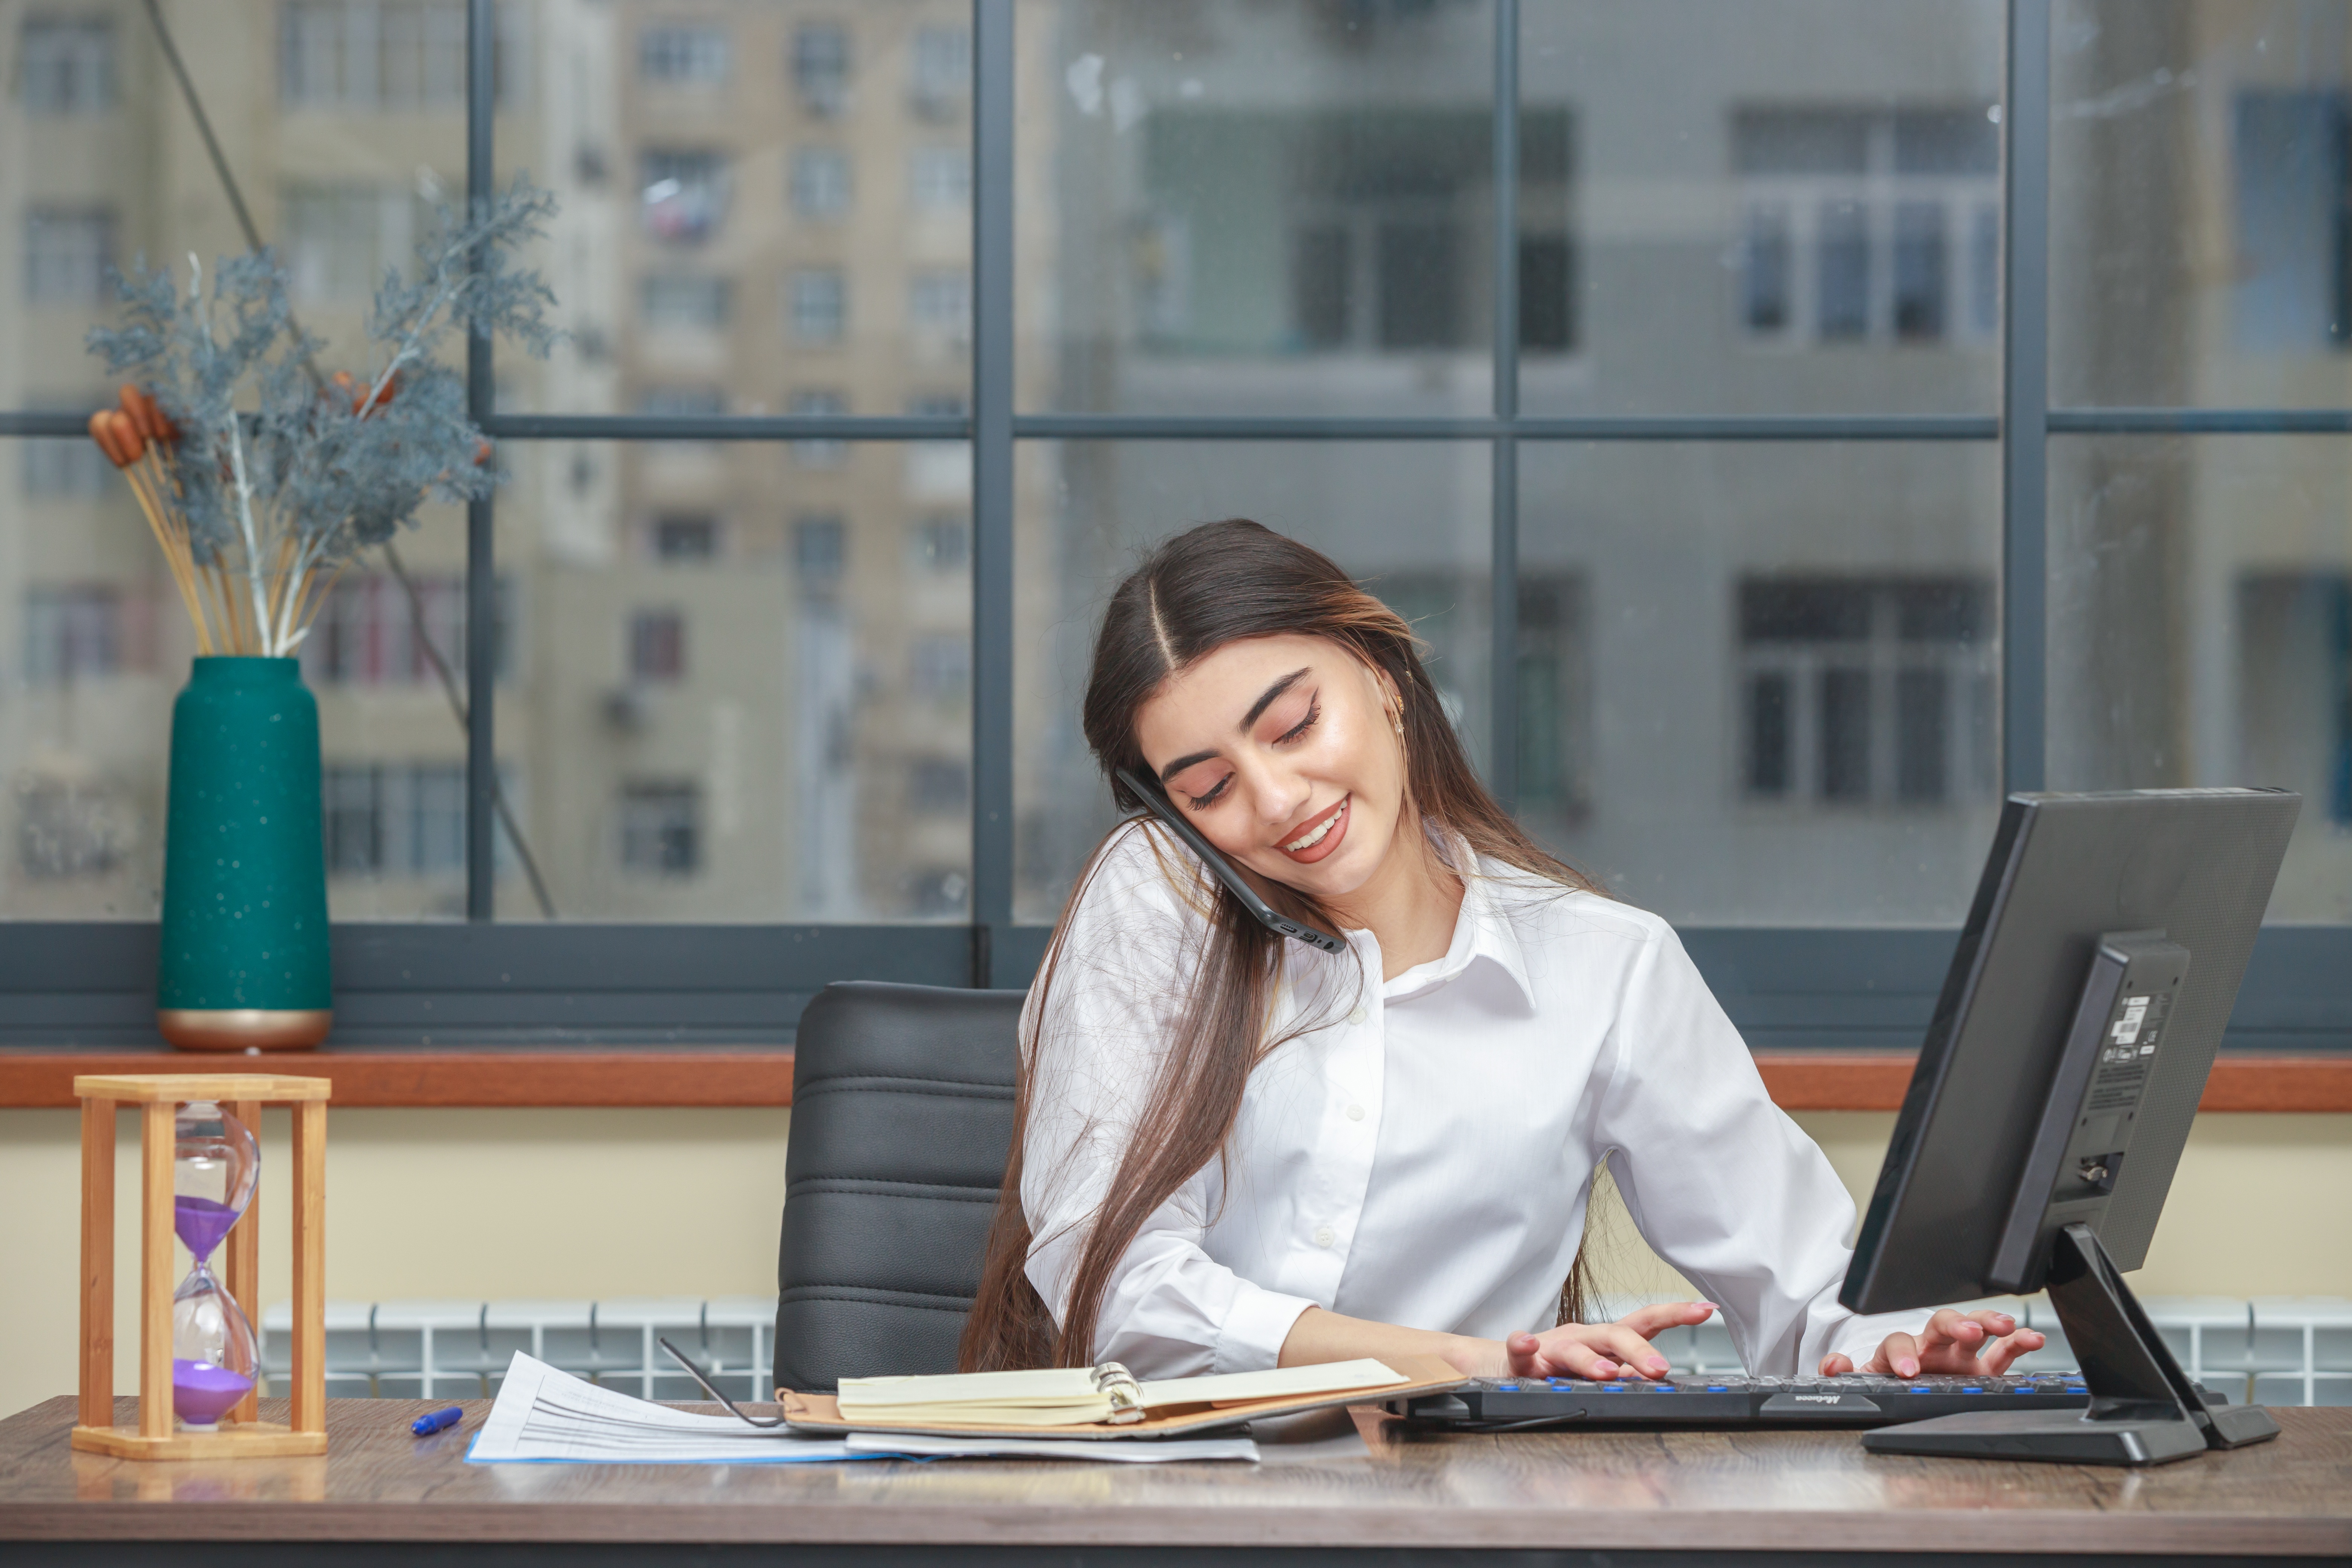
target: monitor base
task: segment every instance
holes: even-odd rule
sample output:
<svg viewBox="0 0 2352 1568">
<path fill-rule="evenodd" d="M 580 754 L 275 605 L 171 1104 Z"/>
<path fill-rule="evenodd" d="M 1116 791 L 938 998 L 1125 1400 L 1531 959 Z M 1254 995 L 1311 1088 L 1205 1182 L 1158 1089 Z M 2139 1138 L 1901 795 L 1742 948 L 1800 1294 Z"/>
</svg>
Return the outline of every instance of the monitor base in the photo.
<svg viewBox="0 0 2352 1568">
<path fill-rule="evenodd" d="M 2126 1466 L 2160 1465 L 2213 1448 L 2232 1448 L 2277 1437 L 2278 1425 L 2259 1406 L 2233 1406 L 2210 1397 L 2183 1373 L 2089 1226 L 2068 1224 L 2053 1237 L 2046 1282 L 2052 1304 L 2081 1363 L 2080 1374 L 2091 1395 L 2088 1410 L 2080 1415 L 2041 1412 L 1972 1412 L 1879 1429 L 1864 1435 L 1864 1446 L 1872 1452 Z"/>
<path fill-rule="evenodd" d="M 2095 1419 L 2087 1415 L 2020 1411 L 1961 1414 L 1874 1430 L 1864 1435 L 1863 1444 L 1869 1452 L 2137 1467 L 2168 1463 L 2205 1452 L 2208 1438 L 2194 1422 L 2176 1417 Z M 2231 1413 L 2249 1414 L 2270 1420 L 2261 1410 Z"/>
</svg>

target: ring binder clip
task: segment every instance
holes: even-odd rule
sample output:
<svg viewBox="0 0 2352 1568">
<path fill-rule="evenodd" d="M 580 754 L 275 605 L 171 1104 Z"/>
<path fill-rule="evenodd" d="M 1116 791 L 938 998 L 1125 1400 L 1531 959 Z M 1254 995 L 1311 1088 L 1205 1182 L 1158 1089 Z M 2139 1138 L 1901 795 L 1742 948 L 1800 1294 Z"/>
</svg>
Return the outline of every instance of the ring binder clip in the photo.
<svg viewBox="0 0 2352 1568">
<path fill-rule="evenodd" d="M 1139 1383 L 1121 1363 L 1107 1362 L 1094 1368 L 1094 1379 L 1097 1389 L 1110 1397 L 1114 1410 L 1106 1422 L 1112 1425 L 1126 1425 L 1142 1421 L 1145 1415 Z"/>
</svg>

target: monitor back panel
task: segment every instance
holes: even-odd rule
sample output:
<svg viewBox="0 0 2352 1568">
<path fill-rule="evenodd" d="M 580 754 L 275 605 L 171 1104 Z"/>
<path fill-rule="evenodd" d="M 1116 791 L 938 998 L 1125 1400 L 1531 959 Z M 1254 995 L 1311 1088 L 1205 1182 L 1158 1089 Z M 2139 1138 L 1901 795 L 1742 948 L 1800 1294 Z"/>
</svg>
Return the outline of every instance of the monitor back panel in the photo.
<svg viewBox="0 0 2352 1568">
<path fill-rule="evenodd" d="M 2182 790 L 2011 796 L 1857 1240 L 1856 1264 L 1841 1299 L 1858 1311 L 1895 1310 L 1990 1294 L 1986 1273 L 2100 933 L 2159 929 L 2190 951 L 2190 966 L 2100 1235 L 2120 1268 L 2141 1265 L 2222 1034 L 2300 803 L 2292 793 L 2248 790 Z"/>
</svg>

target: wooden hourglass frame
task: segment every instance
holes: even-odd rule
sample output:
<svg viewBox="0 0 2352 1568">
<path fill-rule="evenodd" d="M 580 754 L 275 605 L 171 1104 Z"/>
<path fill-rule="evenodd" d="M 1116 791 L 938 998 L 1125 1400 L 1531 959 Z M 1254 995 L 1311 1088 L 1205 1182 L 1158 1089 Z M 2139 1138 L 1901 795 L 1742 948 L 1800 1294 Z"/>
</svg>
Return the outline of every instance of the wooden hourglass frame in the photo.
<svg viewBox="0 0 2352 1568">
<path fill-rule="evenodd" d="M 281 1457 L 325 1453 L 323 1233 L 325 1117 L 331 1079 L 254 1073 L 79 1077 L 73 1086 L 81 1106 L 82 1202 L 79 1399 L 71 1447 L 125 1458 L 159 1459 Z M 181 1104 L 214 1101 L 258 1138 L 261 1106 L 289 1103 L 294 1116 L 292 1154 L 296 1186 L 291 1240 L 294 1283 L 290 1426 L 258 1421 L 257 1395 L 249 1394 L 210 1433 L 175 1430 L 173 1395 L 173 1329 L 175 1120 Z M 136 1104 L 142 1111 L 142 1221 L 139 1412 L 135 1426 L 113 1424 L 115 1138 L 117 1110 Z M 225 1284 L 250 1322 L 258 1325 L 258 1246 L 260 1190 L 226 1237 Z"/>
</svg>

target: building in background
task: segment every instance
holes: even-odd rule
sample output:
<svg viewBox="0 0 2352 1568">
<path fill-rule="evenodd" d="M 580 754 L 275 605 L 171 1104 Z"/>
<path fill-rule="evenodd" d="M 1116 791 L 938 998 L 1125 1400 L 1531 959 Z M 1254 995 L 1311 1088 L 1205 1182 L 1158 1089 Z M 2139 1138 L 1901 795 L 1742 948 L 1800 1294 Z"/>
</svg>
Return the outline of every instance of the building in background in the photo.
<svg viewBox="0 0 2352 1568">
<path fill-rule="evenodd" d="M 500 773 L 562 917 L 638 921 L 964 919 L 971 862 L 971 452 L 962 442 L 511 441 L 497 509 Z M 1517 801 L 1532 829 L 1627 897 L 1693 923 L 1949 923 L 1958 918 L 1998 802 L 2000 466 L 1993 442 L 1524 443 L 1518 463 Z M 1529 415 L 1995 413 L 1999 407 L 2000 5 L 1818 1 L 1753 6 L 1524 6 L 1517 234 L 1519 398 Z M 1492 405 L 1492 8 L 1475 0 L 1351 5 L 1034 0 L 1018 7 L 1016 402 L 1028 414 L 1484 416 Z M 562 216 L 539 252 L 568 335 L 548 363 L 500 355 L 499 405 L 554 415 L 963 414 L 971 394 L 970 8 L 955 0 L 504 0 L 498 9 L 498 164 L 557 191 Z M 2352 400 L 2347 12 L 2319 0 L 2166 7 L 2077 0 L 2057 6 L 2050 355 L 2053 405 L 2340 406 Z M 2051 782 L 2057 786 L 2282 782 L 2310 798 L 2276 910 L 2287 919 L 2352 919 L 2352 498 L 2330 437 L 2055 437 L 2051 447 Z M 1474 752 L 1491 723 L 1490 454 L 1485 442 L 1067 440 L 1017 450 L 1015 735 L 1019 919 L 1048 921 L 1109 812 L 1076 721 L 1092 622 L 1110 584 L 1149 542 L 1204 518 L 1247 513 L 1317 543 L 1414 618 Z M 154 550 L 120 481 L 85 441 L 0 440 L 0 915 L 149 917 L 160 869 L 163 734 L 190 647 Z M 462 0 L 164 0 L 230 163 L 295 278 L 298 310 L 341 363 L 373 279 L 464 182 Z M 80 339 L 105 314 L 108 266 L 241 247 L 140 6 L 126 0 L 0 0 L 0 407 L 87 408 L 109 392 Z M 400 544 L 415 595 L 373 560 L 344 576 L 304 658 L 324 721 L 331 906 L 342 919 L 451 916 L 463 910 L 463 744 L 427 646 L 462 672 L 464 519 L 439 508 Z M 534 916 L 523 879 L 505 874 L 500 916 Z"/>
</svg>

